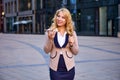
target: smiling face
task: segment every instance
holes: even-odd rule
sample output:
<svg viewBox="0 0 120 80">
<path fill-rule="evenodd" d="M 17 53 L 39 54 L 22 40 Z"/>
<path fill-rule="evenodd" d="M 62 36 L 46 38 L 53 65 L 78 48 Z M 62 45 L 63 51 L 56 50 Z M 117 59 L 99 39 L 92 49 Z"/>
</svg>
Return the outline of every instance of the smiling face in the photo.
<svg viewBox="0 0 120 80">
<path fill-rule="evenodd" d="M 57 15 L 56 19 L 56 23 L 58 27 L 63 26 L 65 26 L 66 22 L 65 16 L 61 10 Z"/>
<path fill-rule="evenodd" d="M 54 22 L 52 23 L 50 28 L 53 30 L 59 27 L 60 29 L 60 27 L 65 28 L 66 32 L 70 35 L 72 35 L 74 30 L 74 28 L 72 18 L 70 11 L 66 8 L 61 8 L 57 10 L 52 20 Z"/>
</svg>

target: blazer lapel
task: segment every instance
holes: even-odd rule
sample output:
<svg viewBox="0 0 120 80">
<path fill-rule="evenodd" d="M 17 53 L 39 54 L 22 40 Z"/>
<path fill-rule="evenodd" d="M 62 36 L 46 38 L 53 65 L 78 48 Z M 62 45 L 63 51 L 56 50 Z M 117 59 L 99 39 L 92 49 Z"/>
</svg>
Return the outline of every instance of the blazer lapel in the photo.
<svg viewBox="0 0 120 80">
<path fill-rule="evenodd" d="M 65 41 L 65 42 L 63 46 L 61 47 L 58 42 L 57 33 L 57 31 L 54 38 L 54 43 L 57 48 L 65 48 L 68 42 L 69 35 L 67 33 L 66 35 L 65 38 L 66 36 Z"/>
</svg>

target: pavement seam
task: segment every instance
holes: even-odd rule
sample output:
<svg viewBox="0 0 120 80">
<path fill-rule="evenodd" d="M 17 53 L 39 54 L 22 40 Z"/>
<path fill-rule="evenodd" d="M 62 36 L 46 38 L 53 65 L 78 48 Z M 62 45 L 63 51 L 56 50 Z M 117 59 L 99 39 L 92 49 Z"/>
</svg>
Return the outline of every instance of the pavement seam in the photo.
<svg viewBox="0 0 120 80">
<path fill-rule="evenodd" d="M 117 52 L 104 49 L 98 48 L 92 46 L 80 45 L 79 43 L 79 47 L 87 47 L 88 48 L 97 50 L 109 53 L 120 55 L 120 52 Z"/>
</svg>

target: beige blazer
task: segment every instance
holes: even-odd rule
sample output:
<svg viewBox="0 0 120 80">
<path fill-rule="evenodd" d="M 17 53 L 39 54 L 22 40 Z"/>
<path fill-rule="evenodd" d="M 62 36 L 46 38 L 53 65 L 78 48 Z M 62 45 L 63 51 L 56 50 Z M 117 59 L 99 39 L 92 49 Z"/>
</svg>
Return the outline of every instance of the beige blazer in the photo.
<svg viewBox="0 0 120 80">
<path fill-rule="evenodd" d="M 69 42 L 65 48 L 56 48 L 56 47 L 53 40 L 49 40 L 47 36 L 46 37 L 46 41 L 44 46 L 44 50 L 45 52 L 50 54 L 50 65 L 49 63 L 50 68 L 54 70 L 55 71 L 57 71 L 58 64 L 61 51 L 63 54 L 63 56 L 67 70 L 68 71 L 74 67 L 75 65 L 74 59 L 74 55 L 76 55 L 78 53 L 79 49 L 77 37 L 75 30 L 73 36 L 75 40 L 75 42 L 73 46 L 74 47 L 70 47 Z"/>
</svg>

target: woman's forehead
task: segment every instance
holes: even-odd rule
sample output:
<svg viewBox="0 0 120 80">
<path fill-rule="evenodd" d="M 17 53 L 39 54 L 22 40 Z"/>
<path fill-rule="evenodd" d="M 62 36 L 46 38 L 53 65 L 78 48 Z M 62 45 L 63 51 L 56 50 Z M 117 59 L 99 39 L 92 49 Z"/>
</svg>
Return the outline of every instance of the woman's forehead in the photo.
<svg viewBox="0 0 120 80">
<path fill-rule="evenodd" d="M 59 11 L 57 15 L 60 15 L 65 17 L 66 16 L 65 12 L 61 11 Z"/>
</svg>

